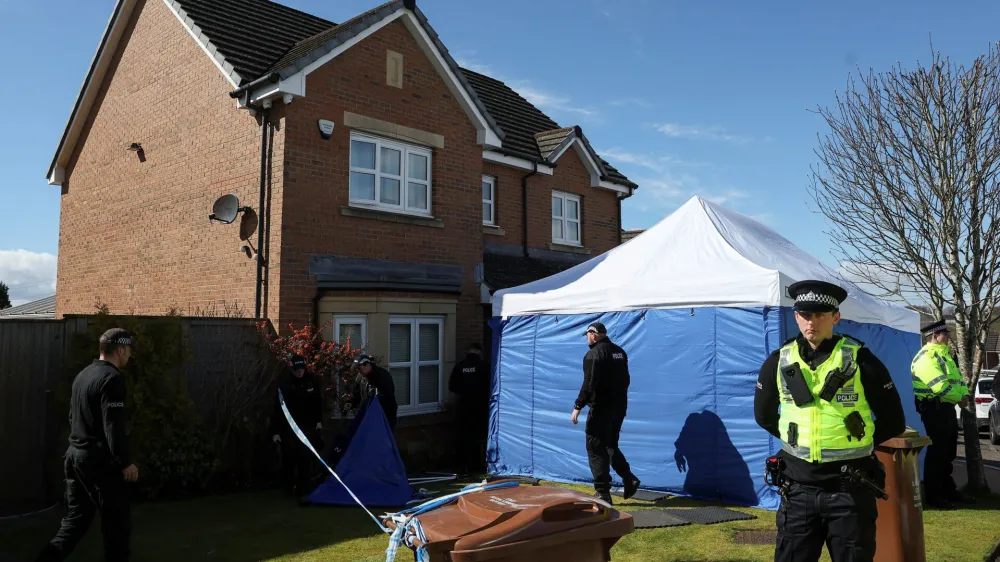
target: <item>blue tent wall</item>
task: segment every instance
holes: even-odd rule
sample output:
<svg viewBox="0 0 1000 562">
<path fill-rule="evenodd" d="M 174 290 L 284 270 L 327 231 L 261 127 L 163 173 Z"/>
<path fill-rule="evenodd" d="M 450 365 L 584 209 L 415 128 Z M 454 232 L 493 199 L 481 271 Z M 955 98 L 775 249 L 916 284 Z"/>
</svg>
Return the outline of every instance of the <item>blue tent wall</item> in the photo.
<svg viewBox="0 0 1000 562">
<path fill-rule="evenodd" d="M 584 445 L 585 410 L 577 427 L 568 420 L 582 380 L 582 359 L 588 348 L 583 333 L 588 323 L 599 319 L 607 325 L 612 339 L 627 349 L 632 377 L 628 412 L 619 443 L 634 472 L 643 480 L 643 487 L 717 501 L 776 509 L 779 498 L 763 481 L 764 459 L 777 450 L 773 439 L 753 421 L 753 391 L 760 364 L 780 344 L 781 316 L 779 309 L 696 308 L 579 315 L 518 316 L 493 324 L 500 332 L 494 372 L 488 459 L 490 472 L 501 475 L 524 474 L 555 481 L 587 483 L 592 482 Z M 613 474 L 614 484 L 621 485 L 620 479 Z"/>
<path fill-rule="evenodd" d="M 763 482 L 764 460 L 780 448 L 780 443 L 756 424 L 753 411 L 754 387 L 762 361 L 797 329 L 790 310 L 773 308 L 689 308 L 574 315 L 543 315 L 493 319 L 493 376 L 487 461 L 490 472 L 499 475 L 523 474 L 559 482 L 591 483 L 584 442 L 585 409 L 576 427 L 568 420 L 582 380 L 582 359 L 588 348 L 583 333 L 588 323 L 599 320 L 607 324 L 611 338 L 628 352 L 632 377 L 628 415 L 622 430 L 620 447 L 645 487 L 691 497 L 776 510 L 780 497 Z M 842 322 L 838 329 L 865 341 L 886 364 L 900 389 L 910 426 L 922 429 L 913 407 L 908 364 L 919 343 L 918 336 L 879 326 Z M 621 485 L 620 479 L 613 473 L 614 485 Z"/>
</svg>

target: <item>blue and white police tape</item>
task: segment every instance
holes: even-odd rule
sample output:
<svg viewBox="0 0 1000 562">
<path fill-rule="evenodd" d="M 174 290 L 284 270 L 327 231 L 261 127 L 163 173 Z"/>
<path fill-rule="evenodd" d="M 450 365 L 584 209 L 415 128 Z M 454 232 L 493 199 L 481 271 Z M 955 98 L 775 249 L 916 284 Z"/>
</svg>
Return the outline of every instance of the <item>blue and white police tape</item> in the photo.
<svg viewBox="0 0 1000 562">
<path fill-rule="evenodd" d="M 320 461 L 327 469 L 348 492 L 357 504 L 363 508 L 384 533 L 388 534 L 390 530 L 381 523 L 377 517 L 368 510 L 353 492 L 341 479 L 337 474 L 316 451 L 309 440 L 303 433 L 295 422 L 287 408 L 283 396 L 279 388 L 278 395 L 281 408 L 289 424 L 293 431 L 300 440 Z"/>
<path fill-rule="evenodd" d="M 514 481 L 488 484 L 484 481 L 478 484 L 467 485 L 461 491 L 437 498 L 399 512 L 385 514 L 386 518 L 390 519 L 396 524 L 396 529 L 390 533 L 389 529 L 370 511 L 366 508 L 360 500 L 318 453 L 296 423 L 289 412 L 279 388 L 278 395 L 280 405 L 286 419 L 295 434 L 348 492 L 354 500 L 375 522 L 383 533 L 390 534 L 390 543 L 387 549 L 387 562 L 392 562 L 399 546 L 404 543 L 416 552 L 417 562 L 429 562 L 429 556 L 422 544 L 427 542 L 422 527 L 417 519 L 418 515 L 445 505 L 466 494 L 493 489 L 519 486 L 518 482 Z M 414 539 L 421 541 L 421 546 L 415 545 Z"/>
<path fill-rule="evenodd" d="M 519 485 L 517 481 L 488 484 L 484 482 L 465 486 L 461 491 L 434 499 L 417 506 L 398 512 L 385 515 L 393 520 L 396 527 L 390 538 L 390 543 L 387 549 L 387 562 L 392 561 L 399 546 L 403 544 L 414 550 L 417 562 L 429 562 L 429 555 L 423 545 L 427 542 L 424 532 L 417 516 L 447 504 L 464 495 L 476 492 L 507 487 L 514 487 Z M 415 539 L 420 541 L 421 545 L 415 545 Z"/>
</svg>

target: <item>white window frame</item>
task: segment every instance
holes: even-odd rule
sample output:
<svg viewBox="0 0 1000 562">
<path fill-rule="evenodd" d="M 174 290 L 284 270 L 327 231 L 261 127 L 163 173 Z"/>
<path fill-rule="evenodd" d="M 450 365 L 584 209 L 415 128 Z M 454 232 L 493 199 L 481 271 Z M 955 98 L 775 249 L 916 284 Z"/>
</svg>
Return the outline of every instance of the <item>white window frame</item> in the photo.
<svg viewBox="0 0 1000 562">
<path fill-rule="evenodd" d="M 360 324 L 362 342 L 351 342 L 352 348 L 368 349 L 367 336 L 367 315 L 342 315 L 338 314 L 334 315 L 333 330 L 333 341 L 339 344 L 346 344 L 340 341 L 340 326 L 343 324 Z M 339 373 L 335 375 L 336 383 L 336 391 L 338 395 L 343 392 L 342 381 Z M 336 409 L 331 415 L 331 419 L 340 419 L 344 418 L 344 413 Z M 353 418 L 353 412 L 347 415 L 348 419 Z"/>
<path fill-rule="evenodd" d="M 440 316 L 391 316 L 389 320 L 390 334 L 392 324 L 410 324 L 410 338 L 411 354 L 409 363 L 397 363 L 391 362 L 392 350 L 388 348 L 391 344 L 391 334 L 387 346 L 387 361 L 388 369 L 410 367 L 410 405 L 398 404 L 398 415 L 404 415 L 430 413 L 441 411 L 444 398 L 444 363 L 443 359 L 444 341 L 444 318 Z M 419 366 L 438 365 L 438 394 L 436 402 L 419 404 Z M 419 361 L 419 326 L 428 324 L 437 326 L 438 332 L 438 359 L 433 361 Z"/>
<path fill-rule="evenodd" d="M 353 131 L 350 136 L 348 160 L 349 164 L 348 185 L 349 205 L 377 209 L 396 213 L 423 216 L 431 216 L 433 207 L 432 200 L 432 151 L 426 148 Z M 355 198 L 351 190 L 351 175 L 353 171 L 373 175 L 375 180 L 374 200 Z M 373 169 L 355 167 L 351 162 L 351 151 L 354 141 L 363 142 L 375 145 L 375 161 Z M 381 154 L 383 147 L 399 151 L 401 156 L 399 176 L 381 172 Z M 381 202 L 381 178 L 400 180 L 400 203 L 396 205 Z M 408 206 L 409 183 L 425 185 L 427 196 L 427 210 Z M 418 155 L 427 158 L 427 180 L 409 178 L 409 155 Z"/>
<path fill-rule="evenodd" d="M 552 191 L 552 199 L 562 199 L 562 215 L 557 215 L 553 208 L 552 213 L 553 225 L 556 220 L 562 221 L 562 236 L 557 238 L 553 232 L 552 243 L 573 246 L 582 246 L 582 205 L 580 196 L 564 192 Z M 572 240 L 567 238 L 568 229 L 566 227 L 567 222 L 577 223 L 577 227 L 578 239 Z M 570 219 L 566 218 L 567 210 L 567 202 L 574 201 L 578 210 L 576 219 Z"/>
<path fill-rule="evenodd" d="M 367 316 L 363 315 L 334 315 L 334 333 L 333 331 L 334 340 L 339 344 L 347 343 L 339 341 L 340 333 L 340 326 L 345 324 L 349 325 L 354 324 L 360 324 L 362 342 L 351 342 L 352 347 L 357 348 L 366 348 L 367 344 Z"/>
<path fill-rule="evenodd" d="M 482 184 L 489 184 L 490 188 L 490 199 L 483 198 L 483 204 L 490 204 L 490 216 L 486 217 L 484 213 L 483 221 L 483 225 L 496 226 L 496 178 L 488 175 L 482 175 Z"/>
</svg>

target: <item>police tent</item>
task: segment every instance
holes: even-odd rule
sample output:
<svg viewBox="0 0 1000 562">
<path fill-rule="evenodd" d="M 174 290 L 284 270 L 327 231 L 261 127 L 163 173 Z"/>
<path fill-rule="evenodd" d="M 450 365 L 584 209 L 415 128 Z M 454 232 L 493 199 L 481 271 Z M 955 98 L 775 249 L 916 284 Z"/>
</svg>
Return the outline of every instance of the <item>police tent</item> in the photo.
<svg viewBox="0 0 1000 562">
<path fill-rule="evenodd" d="M 487 456 L 488 470 L 495 475 L 526 475 L 558 482 L 592 483 L 584 442 L 585 409 L 575 427 L 569 418 L 582 381 L 582 359 L 588 348 L 584 334 L 587 324 L 598 320 L 607 326 L 609 337 L 628 352 L 631 376 L 628 411 L 620 436 L 620 447 L 645 490 L 774 510 L 781 499 L 764 481 L 765 460 L 781 449 L 781 443 L 756 424 L 753 403 L 758 370 L 767 356 L 798 331 L 787 286 L 801 279 L 821 279 L 836 283 L 849 290 L 835 331 L 861 340 L 886 364 L 899 391 L 909 427 L 924 431 L 914 405 L 909 364 L 920 347 L 919 312 L 871 297 L 771 229 L 745 216 L 695 196 L 672 214 L 627 243 L 565 271 L 534 282 L 496 292 L 493 298 L 493 371 Z M 612 472 L 613 486 L 623 486 L 620 478 Z"/>
</svg>

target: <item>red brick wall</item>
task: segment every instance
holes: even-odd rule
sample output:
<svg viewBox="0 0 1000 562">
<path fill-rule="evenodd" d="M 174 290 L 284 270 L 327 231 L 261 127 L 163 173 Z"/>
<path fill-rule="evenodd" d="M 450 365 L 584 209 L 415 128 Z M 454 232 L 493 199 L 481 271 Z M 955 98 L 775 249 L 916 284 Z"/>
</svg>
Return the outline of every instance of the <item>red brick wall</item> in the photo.
<svg viewBox="0 0 1000 562">
<path fill-rule="evenodd" d="M 232 87 L 161 0 L 147 0 L 140 3 L 105 80 L 77 148 L 69 164 L 61 202 L 57 284 L 57 314 L 93 312 L 95 300 L 101 299 L 116 313 L 162 314 L 174 306 L 186 314 L 222 314 L 226 307 L 237 306 L 251 317 L 254 309 L 255 263 L 239 251 L 238 225 L 208 224 L 213 200 L 226 193 L 236 193 L 242 204 L 258 208 L 259 126 L 256 119 L 237 109 L 228 94 Z M 124 148 L 131 142 L 141 142 L 146 162 Z M 275 177 L 276 195 L 280 194 L 280 175 Z M 275 137 L 275 147 L 282 145 L 281 132 Z"/>
<path fill-rule="evenodd" d="M 574 149 L 569 149 L 558 160 L 552 176 L 537 174 L 528 179 L 528 242 L 530 248 L 548 249 L 552 242 L 551 227 L 552 204 L 551 197 L 553 190 L 581 195 L 582 245 L 591 252 L 591 256 L 596 256 L 618 245 L 618 220 L 616 198 L 617 194 L 610 190 L 591 187 L 589 172 Z M 487 241 L 500 241 L 506 244 L 521 245 L 523 240 L 521 179 L 529 171 L 493 163 L 485 162 L 483 173 L 497 178 L 497 191 L 498 227 L 506 233 L 501 237 L 489 234 L 483 235 Z"/>
<path fill-rule="evenodd" d="M 280 324 L 309 322 L 316 283 L 307 275 L 309 253 L 410 262 L 459 265 L 465 273 L 459 305 L 457 335 L 459 342 L 482 339 L 478 286 L 474 279 L 474 266 L 481 261 L 482 251 L 480 182 L 483 165 L 475 128 L 403 24 L 397 21 L 386 26 L 308 76 L 308 97 L 294 100 L 287 108 L 285 195 L 283 214 Z M 444 149 L 432 148 L 432 214 L 444 223 L 444 228 L 396 223 L 341 215 L 341 207 L 348 205 L 350 131 L 343 123 L 345 111 L 444 136 Z M 404 87 L 400 89 L 386 84 L 387 49 L 391 49 L 404 55 Z M 321 140 L 316 123 L 318 119 L 330 119 L 336 124 L 331 140 Z"/>
</svg>

